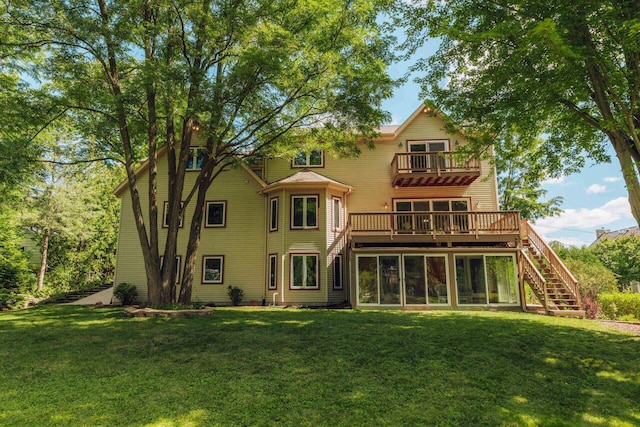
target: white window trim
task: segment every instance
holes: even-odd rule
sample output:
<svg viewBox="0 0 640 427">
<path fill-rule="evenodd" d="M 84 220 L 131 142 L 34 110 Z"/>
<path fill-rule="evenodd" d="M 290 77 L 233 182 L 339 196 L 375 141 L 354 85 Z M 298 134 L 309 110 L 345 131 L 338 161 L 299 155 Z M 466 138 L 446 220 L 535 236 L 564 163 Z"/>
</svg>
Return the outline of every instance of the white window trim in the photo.
<svg viewBox="0 0 640 427">
<path fill-rule="evenodd" d="M 290 253 L 290 273 L 289 288 L 292 290 L 320 290 L 320 253 Z M 303 286 L 294 286 L 293 283 L 294 273 L 293 269 L 294 267 L 293 258 L 298 256 L 303 257 L 303 264 L 302 262 L 303 270 Z M 315 286 L 306 286 L 307 272 L 307 267 L 306 258 L 309 257 L 316 257 L 316 282 Z"/>
<path fill-rule="evenodd" d="M 206 148 L 198 146 L 194 146 L 189 148 L 189 155 L 191 159 L 192 163 L 192 168 L 189 168 L 187 162 L 187 167 L 186 171 L 195 171 L 203 169 L 201 167 L 197 167 L 198 151 L 201 150 L 206 152 Z"/>
<path fill-rule="evenodd" d="M 319 211 L 320 213 L 319 200 L 320 200 L 318 195 L 291 195 L 291 216 L 290 218 L 291 224 L 290 228 L 295 230 L 312 229 L 319 229 Z M 308 226 L 307 209 L 307 200 L 310 198 L 314 198 L 316 201 L 316 224 L 312 226 Z M 294 200 L 299 198 L 303 199 L 303 226 L 297 226 L 294 224 L 295 218 L 294 220 L 295 215 L 294 208 L 295 205 Z"/>
<path fill-rule="evenodd" d="M 337 232 L 342 231 L 344 226 L 343 222 L 342 205 L 342 199 L 339 197 L 332 196 L 331 208 L 332 230 Z M 337 225 L 336 220 L 335 203 L 338 202 L 338 208 Z"/>
<path fill-rule="evenodd" d="M 224 255 L 204 255 L 202 258 L 202 279 L 201 283 L 206 284 L 220 284 L 224 283 Z M 206 265 L 206 261 L 209 259 L 220 259 L 220 280 L 205 280 Z"/>
<path fill-rule="evenodd" d="M 216 200 L 214 201 L 207 201 L 205 204 L 205 228 L 226 228 L 226 215 L 227 200 Z M 213 204 L 219 204 L 223 206 L 222 224 L 209 224 L 209 205 Z"/>
<path fill-rule="evenodd" d="M 518 285 L 517 270 L 517 260 L 515 254 L 510 253 L 508 254 L 492 253 L 488 254 L 484 253 L 453 253 L 454 270 L 454 275 L 453 279 L 455 284 L 455 292 L 456 302 L 458 306 L 468 306 L 485 307 L 489 306 L 494 307 L 514 307 L 520 305 L 520 286 Z M 455 264 L 457 256 L 481 256 L 483 259 L 483 268 L 485 288 L 485 303 L 465 303 L 461 304 L 458 300 L 459 295 Z M 515 303 L 494 303 L 488 302 L 489 298 L 487 274 L 486 261 L 486 256 L 492 256 L 511 257 L 514 264 L 514 278 L 516 285 Z"/>
</svg>

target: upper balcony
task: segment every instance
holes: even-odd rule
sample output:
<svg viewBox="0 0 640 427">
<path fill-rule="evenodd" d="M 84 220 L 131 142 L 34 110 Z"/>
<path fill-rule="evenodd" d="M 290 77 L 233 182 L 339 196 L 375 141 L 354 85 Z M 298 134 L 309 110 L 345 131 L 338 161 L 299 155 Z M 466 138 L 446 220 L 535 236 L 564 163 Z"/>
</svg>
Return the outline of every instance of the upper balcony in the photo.
<svg viewBox="0 0 640 427">
<path fill-rule="evenodd" d="M 464 186 L 469 185 L 481 175 L 480 162 L 478 158 L 460 157 L 460 154 L 452 152 L 409 152 L 407 153 L 396 153 L 391 163 L 392 171 L 392 185 L 400 187 L 435 186 Z"/>
<path fill-rule="evenodd" d="M 503 243 L 518 242 L 520 238 L 520 211 L 474 211 L 428 212 L 381 212 L 351 213 L 349 220 L 350 237 L 354 243 L 420 243 L 436 242 L 445 243 Z"/>
</svg>

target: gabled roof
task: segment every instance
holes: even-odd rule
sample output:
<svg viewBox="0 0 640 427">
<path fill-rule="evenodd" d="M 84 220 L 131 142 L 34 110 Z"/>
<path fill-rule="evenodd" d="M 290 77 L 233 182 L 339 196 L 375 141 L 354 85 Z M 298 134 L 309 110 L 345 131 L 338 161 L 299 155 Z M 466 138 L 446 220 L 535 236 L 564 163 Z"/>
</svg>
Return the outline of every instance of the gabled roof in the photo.
<svg viewBox="0 0 640 427">
<path fill-rule="evenodd" d="M 611 231 L 606 229 L 596 230 L 597 238 L 590 246 L 596 245 L 606 239 L 611 239 L 611 240 L 635 234 L 636 235 L 640 235 L 640 227 L 636 226 L 623 229 Z"/>
<path fill-rule="evenodd" d="M 290 189 L 294 188 L 305 189 L 332 188 L 344 192 L 349 192 L 353 191 L 353 187 L 337 181 L 320 174 L 307 169 L 302 169 L 302 170 L 282 179 L 268 185 L 259 191 L 260 193 L 265 194 L 284 188 Z"/>
</svg>

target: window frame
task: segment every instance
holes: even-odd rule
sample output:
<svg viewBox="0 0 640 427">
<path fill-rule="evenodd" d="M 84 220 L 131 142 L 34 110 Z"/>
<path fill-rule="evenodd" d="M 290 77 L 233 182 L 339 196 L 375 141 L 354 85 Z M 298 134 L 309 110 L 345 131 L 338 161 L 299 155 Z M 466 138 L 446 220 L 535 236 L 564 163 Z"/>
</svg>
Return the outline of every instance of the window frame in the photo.
<svg viewBox="0 0 640 427">
<path fill-rule="evenodd" d="M 292 252 L 289 257 L 290 265 L 289 271 L 290 275 L 289 280 L 289 290 L 320 290 L 320 253 L 316 252 Z M 316 261 L 316 282 L 315 286 L 295 286 L 293 285 L 294 271 L 294 263 L 293 261 L 294 257 L 303 257 L 303 283 L 306 285 L 307 273 L 306 271 L 307 267 L 307 263 L 306 261 L 307 257 L 315 257 Z"/>
<path fill-rule="evenodd" d="M 201 278 L 201 284 L 224 284 L 224 259 L 225 259 L 224 255 L 202 255 L 202 263 L 201 267 L 202 271 Z M 206 263 L 207 259 L 220 259 L 220 280 L 205 280 L 206 267 Z"/>
<path fill-rule="evenodd" d="M 342 207 L 342 198 L 334 196 L 332 196 L 331 208 L 332 226 L 332 231 L 339 232 L 343 230 L 344 226 L 343 222 Z M 337 220 L 336 219 L 336 202 L 338 203 Z M 336 227 L 336 222 L 338 223 Z"/>
<path fill-rule="evenodd" d="M 169 228 L 168 221 L 168 207 L 169 201 L 164 201 L 163 208 L 162 223 L 162 227 L 163 229 L 167 229 Z M 183 228 L 184 226 L 184 215 L 185 215 L 184 211 L 182 211 L 180 216 L 179 227 L 177 228 Z M 182 210 L 184 206 L 184 202 L 182 201 L 180 202 L 181 210 Z"/>
<path fill-rule="evenodd" d="M 197 146 L 191 146 L 189 149 L 189 156 L 192 162 L 193 167 L 191 168 L 188 167 L 188 163 L 189 159 L 187 162 L 187 166 L 186 171 L 189 172 L 198 171 L 202 170 L 202 166 L 198 167 L 197 165 L 198 155 L 198 151 L 203 151 L 206 157 L 206 149 L 205 147 Z"/>
<path fill-rule="evenodd" d="M 278 290 L 278 253 L 273 253 L 268 255 L 268 261 L 267 274 L 268 272 L 267 281 L 267 286 L 268 290 Z M 272 260 L 275 260 L 275 262 L 272 266 Z"/>
<path fill-rule="evenodd" d="M 344 275 L 343 254 L 335 254 L 333 258 L 333 266 L 332 270 L 333 274 L 333 282 L 332 286 L 333 290 L 344 290 Z M 339 270 L 337 273 L 336 265 L 340 265 L 339 266 Z M 340 262 L 337 264 L 335 263 L 339 260 Z M 339 286 L 338 286 L 336 282 L 339 282 Z"/>
<path fill-rule="evenodd" d="M 324 150 L 318 149 L 313 149 L 309 151 L 299 151 L 298 154 L 299 155 L 303 153 L 305 154 L 305 164 L 296 164 L 296 156 L 291 161 L 291 168 L 324 168 L 325 162 L 325 154 Z M 311 159 L 311 153 L 317 150 L 320 154 L 320 165 L 310 165 Z"/>
<path fill-rule="evenodd" d="M 205 202 L 205 213 L 204 224 L 205 228 L 226 228 L 227 210 L 227 200 L 212 200 Z M 223 211 L 222 224 L 209 224 L 209 204 L 221 204 L 223 207 Z"/>
<path fill-rule="evenodd" d="M 319 218 L 320 210 L 320 194 L 297 194 L 295 195 L 291 195 L 290 202 L 290 230 L 319 230 L 320 226 L 320 216 Z M 294 199 L 301 198 L 304 200 L 303 205 L 303 226 L 296 226 L 294 223 Z M 316 224 L 312 226 L 307 225 L 307 199 L 314 198 L 316 201 Z"/>
<path fill-rule="evenodd" d="M 176 261 L 177 259 L 176 266 L 176 285 L 180 284 L 181 264 L 181 260 L 182 256 L 180 255 L 176 255 Z M 161 270 L 162 270 L 164 255 L 160 256 L 160 266 Z"/>
<path fill-rule="evenodd" d="M 269 199 L 269 231 L 271 232 L 278 231 L 279 220 L 278 215 L 279 217 L 279 198 L 280 197 L 276 196 Z M 274 211 L 274 205 L 275 207 L 275 214 Z M 273 225 L 275 221 L 275 226 Z"/>
</svg>

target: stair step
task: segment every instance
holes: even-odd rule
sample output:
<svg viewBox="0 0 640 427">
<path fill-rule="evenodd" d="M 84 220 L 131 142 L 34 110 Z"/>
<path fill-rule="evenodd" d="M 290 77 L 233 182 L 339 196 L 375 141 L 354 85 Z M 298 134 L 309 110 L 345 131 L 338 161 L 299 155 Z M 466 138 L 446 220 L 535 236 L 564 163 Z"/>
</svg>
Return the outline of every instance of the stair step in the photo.
<svg viewBox="0 0 640 427">
<path fill-rule="evenodd" d="M 583 310 L 548 310 L 549 314 L 554 316 L 563 317 L 571 317 L 584 318 L 585 316 L 585 311 Z"/>
</svg>

